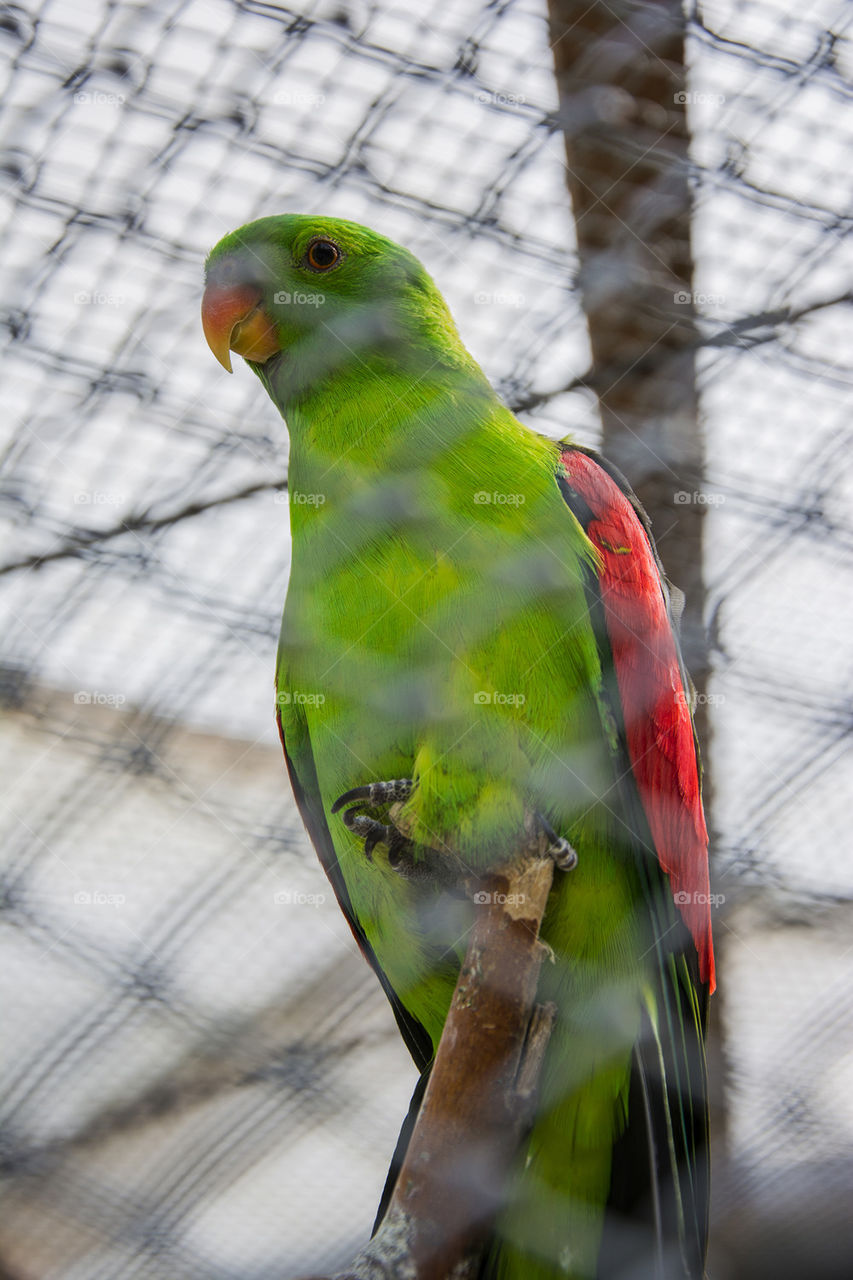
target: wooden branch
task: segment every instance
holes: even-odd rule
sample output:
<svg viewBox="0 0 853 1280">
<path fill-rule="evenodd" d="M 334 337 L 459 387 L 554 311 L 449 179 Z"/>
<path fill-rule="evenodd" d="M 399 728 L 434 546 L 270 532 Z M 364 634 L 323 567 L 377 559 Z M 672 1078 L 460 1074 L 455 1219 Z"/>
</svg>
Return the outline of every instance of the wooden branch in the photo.
<svg viewBox="0 0 853 1280">
<path fill-rule="evenodd" d="M 386 1216 L 378 1232 L 338 1280 L 474 1280 L 496 1216 L 505 1203 L 511 1172 L 521 1145 L 533 1122 L 540 1071 L 555 1015 L 554 1005 L 536 1005 L 539 969 L 548 949 L 537 939 L 553 876 L 553 865 L 538 841 L 508 866 L 466 886 L 475 903 L 475 917 L 467 951 L 420 1112 Z"/>
</svg>

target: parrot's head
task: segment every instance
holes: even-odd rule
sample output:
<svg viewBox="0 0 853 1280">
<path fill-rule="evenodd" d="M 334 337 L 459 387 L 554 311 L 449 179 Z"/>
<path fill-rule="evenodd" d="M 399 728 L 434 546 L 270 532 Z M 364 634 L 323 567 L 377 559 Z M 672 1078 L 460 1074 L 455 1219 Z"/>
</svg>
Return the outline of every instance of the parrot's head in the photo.
<svg viewBox="0 0 853 1280">
<path fill-rule="evenodd" d="M 243 356 L 263 380 L 307 388 L 341 368 L 363 366 L 378 353 L 418 361 L 427 367 L 435 362 L 435 352 L 455 352 L 460 363 L 469 360 L 439 290 L 416 258 L 402 247 L 360 224 L 333 218 L 286 214 L 259 219 L 222 238 L 207 258 L 202 314 L 205 337 L 215 356 L 230 373 L 232 351 Z"/>
</svg>

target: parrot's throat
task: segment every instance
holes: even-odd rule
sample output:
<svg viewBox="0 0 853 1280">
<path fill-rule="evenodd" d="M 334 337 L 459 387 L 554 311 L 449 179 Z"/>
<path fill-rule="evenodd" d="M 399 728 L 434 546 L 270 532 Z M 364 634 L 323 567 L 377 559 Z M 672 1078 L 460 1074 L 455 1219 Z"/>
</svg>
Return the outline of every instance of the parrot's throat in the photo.
<svg viewBox="0 0 853 1280">
<path fill-rule="evenodd" d="M 414 378 L 410 372 L 386 367 L 377 371 L 367 366 L 350 368 L 301 396 L 289 396 L 279 405 L 291 438 L 291 460 L 303 459 L 307 465 L 346 471 L 347 466 L 379 473 L 428 464 L 444 451 L 457 449 L 493 415 L 496 408 L 502 409 L 492 389 L 479 377 L 471 377 L 467 369 L 449 371 L 434 366 Z M 277 370 L 272 370 L 270 382 L 275 387 Z"/>
</svg>

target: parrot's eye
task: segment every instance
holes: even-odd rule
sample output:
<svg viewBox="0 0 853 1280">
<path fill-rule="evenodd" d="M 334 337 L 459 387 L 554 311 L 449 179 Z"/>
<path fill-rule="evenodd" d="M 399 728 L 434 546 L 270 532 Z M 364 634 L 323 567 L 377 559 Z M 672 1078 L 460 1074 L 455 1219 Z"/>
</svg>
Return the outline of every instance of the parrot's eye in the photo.
<svg viewBox="0 0 853 1280">
<path fill-rule="evenodd" d="M 326 271 L 337 265 L 342 257 L 341 251 L 335 243 L 330 240 L 321 238 L 314 241 L 309 245 L 306 255 L 306 264 L 317 271 Z"/>
</svg>

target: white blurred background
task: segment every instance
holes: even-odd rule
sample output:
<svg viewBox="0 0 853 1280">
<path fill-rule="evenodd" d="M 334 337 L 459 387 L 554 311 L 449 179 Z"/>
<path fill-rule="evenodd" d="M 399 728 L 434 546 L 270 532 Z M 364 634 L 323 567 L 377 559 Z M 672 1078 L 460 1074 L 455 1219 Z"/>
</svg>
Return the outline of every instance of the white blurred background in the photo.
<svg viewBox="0 0 853 1280">
<path fill-rule="evenodd" d="M 492 381 L 538 430 L 597 443 L 597 402 L 586 389 L 543 397 L 585 372 L 589 359 L 546 13 L 538 0 L 444 6 L 319 0 L 284 9 L 261 1 L 32 0 L 0 14 L 3 396 L 2 557 L 0 561 L 3 827 L 0 932 L 4 1075 L 0 1145 L 0 1276 L 12 1280 L 248 1280 L 334 1268 L 366 1238 L 415 1075 L 379 986 L 358 955 L 293 806 L 273 723 L 272 672 L 289 562 L 286 428 L 242 361 L 229 380 L 205 348 L 198 317 L 204 255 L 225 232 L 265 213 L 317 211 L 363 221 L 404 243 L 426 263 Z M 713 674 L 708 690 L 719 971 L 714 1055 L 718 1101 L 711 1276 L 842 1276 L 853 1249 L 848 1203 L 853 1180 L 853 865 L 849 854 L 853 591 L 850 423 L 851 48 L 846 4 L 714 3 L 689 13 L 695 284 L 702 314 L 699 377 L 707 459 L 705 576 Z"/>
</svg>

